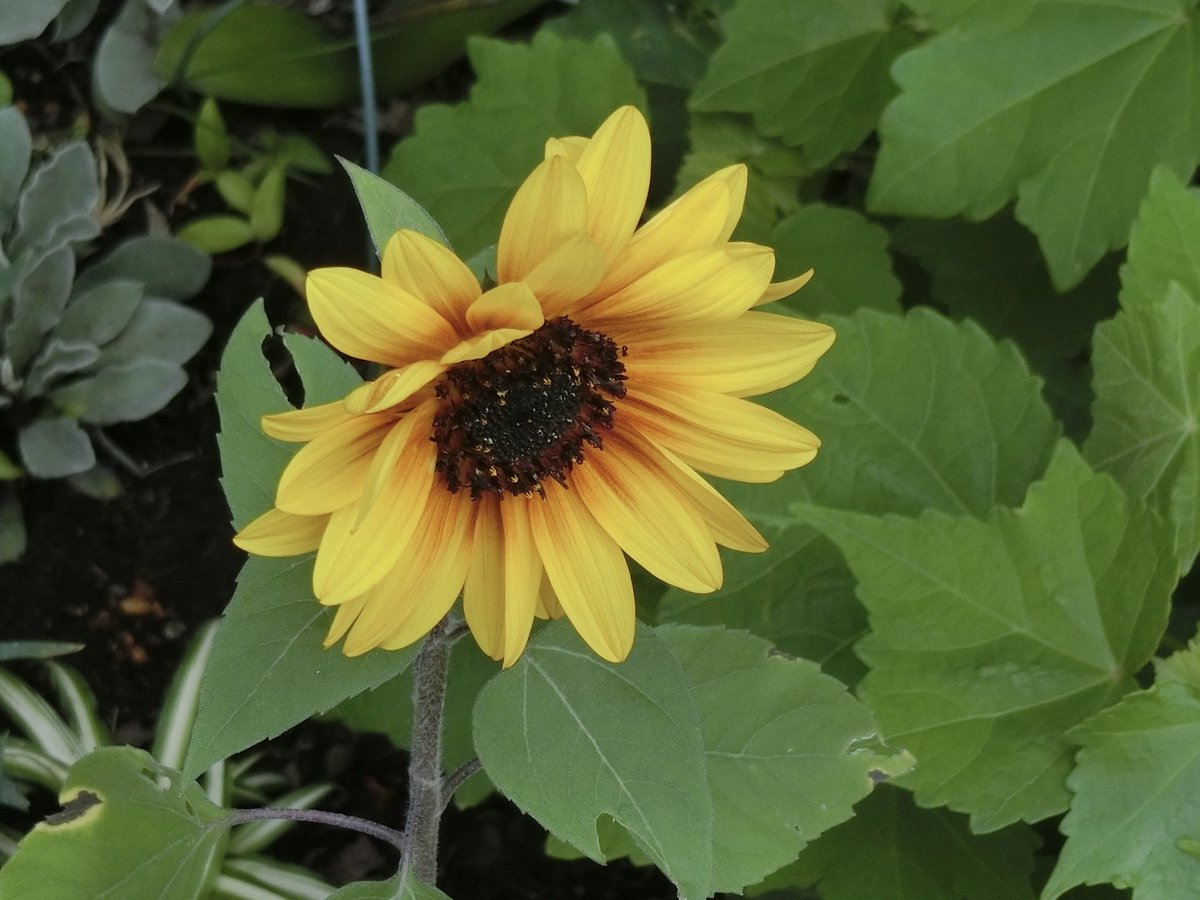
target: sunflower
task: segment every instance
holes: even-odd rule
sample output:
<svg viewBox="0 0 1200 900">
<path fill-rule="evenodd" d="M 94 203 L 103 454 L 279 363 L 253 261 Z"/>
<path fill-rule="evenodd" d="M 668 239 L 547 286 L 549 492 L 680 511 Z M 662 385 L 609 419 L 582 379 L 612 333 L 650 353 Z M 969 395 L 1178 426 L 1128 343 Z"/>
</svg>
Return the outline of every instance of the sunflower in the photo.
<svg viewBox="0 0 1200 900">
<path fill-rule="evenodd" d="M 263 430 L 275 439 L 303 443 L 281 476 L 274 507 L 243 529 L 234 541 L 254 555 L 287 556 L 316 551 L 313 584 L 319 602 L 337 608 L 325 645 L 342 640 L 346 655 L 409 646 L 428 632 L 462 595 L 466 622 L 484 652 L 510 666 L 524 651 L 534 618 L 566 617 L 599 657 L 620 662 L 632 649 L 636 607 L 626 554 L 666 583 L 703 594 L 723 583 L 717 546 L 758 553 L 767 545 L 752 525 L 698 473 L 749 482 L 768 482 L 813 459 L 820 442 L 809 430 L 745 399 L 789 384 L 806 374 L 835 338 L 826 325 L 751 310 L 798 290 L 812 273 L 773 285 L 774 256 L 770 248 L 728 240 L 742 212 L 747 174 L 742 164 L 715 172 L 638 228 L 647 196 L 651 148 L 647 124 L 636 108 L 614 112 L 591 138 L 550 139 L 543 160 L 519 188 L 505 216 L 497 247 L 497 283 L 485 288 L 447 247 L 416 232 L 401 229 L 386 244 L 380 277 L 349 268 L 318 268 L 307 277 L 307 295 L 313 319 L 333 347 L 388 368 L 340 401 L 264 417 Z"/>
</svg>

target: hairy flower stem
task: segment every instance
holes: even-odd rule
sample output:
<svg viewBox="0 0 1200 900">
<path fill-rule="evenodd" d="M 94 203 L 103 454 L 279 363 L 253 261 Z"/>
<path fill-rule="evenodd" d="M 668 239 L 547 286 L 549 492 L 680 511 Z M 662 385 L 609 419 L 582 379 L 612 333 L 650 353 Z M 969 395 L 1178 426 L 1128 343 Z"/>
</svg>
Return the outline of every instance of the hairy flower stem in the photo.
<svg viewBox="0 0 1200 900">
<path fill-rule="evenodd" d="M 438 845 L 440 821 L 445 805 L 443 800 L 442 741 L 446 680 L 451 648 L 464 631 L 457 619 L 447 615 L 428 635 L 413 665 L 413 725 L 408 776 L 409 801 L 405 824 L 402 865 L 414 874 L 419 881 L 431 887 L 436 884 Z"/>
<path fill-rule="evenodd" d="M 233 810 L 219 822 L 223 826 L 232 826 L 263 820 L 287 820 L 314 823 L 356 831 L 382 840 L 404 851 L 404 834 L 370 820 L 334 812 L 308 809 L 267 807 Z"/>
</svg>

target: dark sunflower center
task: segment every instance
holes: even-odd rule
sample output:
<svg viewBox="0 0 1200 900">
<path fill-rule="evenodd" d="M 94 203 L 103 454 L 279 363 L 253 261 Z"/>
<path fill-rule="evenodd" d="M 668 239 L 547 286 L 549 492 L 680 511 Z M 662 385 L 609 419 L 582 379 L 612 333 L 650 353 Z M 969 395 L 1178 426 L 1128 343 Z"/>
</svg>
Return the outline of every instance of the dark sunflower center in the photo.
<svg viewBox="0 0 1200 900">
<path fill-rule="evenodd" d="M 547 476 L 563 483 L 570 468 L 584 460 L 583 447 L 602 448 L 600 430 L 612 428 L 614 400 L 625 396 L 623 350 L 603 334 L 582 329 L 565 316 L 550 320 L 532 334 L 509 344 L 480 359 L 458 364 L 448 370 L 436 387 L 439 406 L 434 420 L 433 439 L 437 444 L 437 469 L 451 493 L 466 486 L 475 500 L 486 492 L 519 494 L 544 493 L 542 483 Z"/>
</svg>

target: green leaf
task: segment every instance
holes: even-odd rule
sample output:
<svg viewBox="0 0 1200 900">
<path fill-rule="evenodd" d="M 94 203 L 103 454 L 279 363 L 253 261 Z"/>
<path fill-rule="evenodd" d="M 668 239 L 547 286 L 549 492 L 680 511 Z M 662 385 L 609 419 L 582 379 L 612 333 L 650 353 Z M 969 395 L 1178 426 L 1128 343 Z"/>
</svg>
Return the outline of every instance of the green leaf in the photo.
<svg viewBox="0 0 1200 900">
<path fill-rule="evenodd" d="M 66 340 L 53 336 L 46 341 L 41 351 L 30 365 L 22 390 L 26 397 L 37 397 L 42 395 L 52 384 L 89 367 L 100 358 L 100 349 L 90 341 Z"/>
<path fill-rule="evenodd" d="M 330 894 L 328 900 L 452 900 L 448 896 L 435 888 L 421 884 L 406 871 L 385 881 L 377 882 L 354 882 L 339 889 Z"/>
<path fill-rule="evenodd" d="M 83 649 L 84 645 L 74 643 L 54 641 L 0 641 L 0 662 L 6 662 L 19 659 L 47 659 L 77 652 Z"/>
<path fill-rule="evenodd" d="M 18 203 L 16 219 L 16 229 L 6 250 L 12 258 L 39 248 L 52 249 L 76 242 L 90 239 L 99 233 L 100 226 L 92 213 L 99 201 L 99 189 L 94 156 L 86 143 L 77 140 L 61 147 L 29 177 Z"/>
<path fill-rule="evenodd" d="M 67 0 L 9 0 L 0 9 L 0 45 L 10 45 L 39 36 L 61 11 Z"/>
<path fill-rule="evenodd" d="M 878 728 L 869 710 L 847 692 L 844 685 L 822 673 L 814 663 L 771 655 L 771 644 L 750 635 L 718 628 L 663 626 L 656 630 L 679 662 L 692 686 L 704 741 L 708 788 L 713 802 L 713 889 L 737 892 L 793 860 L 803 847 L 829 828 L 851 817 L 853 805 L 869 793 L 881 769 L 902 771 L 910 767 L 904 759 L 891 760 L 872 749 Z"/>
<path fill-rule="evenodd" d="M 254 241 L 256 236 L 249 220 L 241 216 L 222 214 L 216 214 L 193 219 L 178 230 L 178 237 L 197 249 L 209 254 L 213 255 L 236 249 Z"/>
<path fill-rule="evenodd" d="M 1068 785 L 1075 795 L 1061 829 L 1068 838 L 1042 897 L 1053 900 L 1077 885 L 1110 882 L 1133 890 L 1133 900 L 1163 900 L 1200 895 L 1200 809 L 1193 801 L 1200 789 L 1200 644 L 1193 640 L 1188 648 L 1159 663 L 1157 683 L 1150 689 L 1131 694 L 1115 706 L 1102 711 L 1072 731 L 1070 738 L 1082 745 Z"/>
<path fill-rule="evenodd" d="M 76 289 L 76 295 L 69 303 L 54 333 L 58 339 L 68 341 L 86 341 L 98 346 L 113 340 L 129 323 L 143 298 L 144 286 L 136 281 L 119 279 L 99 283 L 91 289 L 80 292 Z"/>
<path fill-rule="evenodd" d="M 120 335 L 102 348 L 99 362 L 102 366 L 157 360 L 179 365 L 189 361 L 207 340 L 212 331 L 212 324 L 202 313 L 177 303 L 152 299 L 144 299 Z"/>
<path fill-rule="evenodd" d="M 18 435 L 18 444 L 23 465 L 33 477 L 46 479 L 66 477 L 87 470 L 95 464 L 96 458 L 90 440 L 76 420 L 68 417 L 42 418 L 21 429 Z"/>
<path fill-rule="evenodd" d="M 285 730 L 315 714 L 326 712 L 347 698 L 374 687 L 404 671 L 416 654 L 416 646 L 397 651 L 378 650 L 353 660 L 321 644 L 333 618 L 333 610 L 318 603 L 312 593 L 312 556 L 298 559 L 249 558 L 239 577 L 237 589 L 222 619 L 201 688 L 199 707 L 182 771 L 193 778 L 215 762 Z"/>
<path fill-rule="evenodd" d="M 16 268 L 20 273 L 13 287 L 11 299 L 11 321 L 4 333 L 5 352 L 16 372 L 22 372 L 40 348 L 42 339 L 58 322 L 68 301 L 75 265 L 74 255 L 68 247 L 60 247 L 37 258 L 22 269 L 19 264 Z"/>
<path fill-rule="evenodd" d="M 100 105 L 118 113 L 132 114 L 153 99 L 166 86 L 154 69 L 154 58 L 165 21 L 150 9 L 146 0 L 125 0 L 115 20 L 104 32 L 96 48 L 92 71 L 92 91 Z"/>
<path fill-rule="evenodd" d="M 838 334 L 835 344 L 809 377 L 766 398 L 767 404 L 814 431 L 830 450 L 821 452 L 798 476 L 812 498 L 823 505 L 881 513 L 913 514 L 929 507 L 953 513 L 983 515 L 997 503 L 1016 505 L 1049 461 L 1059 431 L 1025 362 L 1009 343 L 995 343 L 974 323 L 955 324 L 928 309 L 915 309 L 902 318 L 865 309 L 848 318 L 829 317 Z"/>
<path fill-rule="evenodd" d="M 987 218 L 1017 196 L 1016 218 L 1037 234 L 1056 286 L 1064 290 L 1077 284 L 1103 254 L 1124 244 L 1155 165 L 1162 163 L 1181 176 L 1192 172 L 1200 155 L 1200 119 L 1191 103 L 1200 86 L 1194 47 L 1200 33 L 1193 0 L 1147 0 L 1117 5 L 1101 0 L 1045 0 L 1012 10 L 1009 4 L 981 4 L 959 30 L 939 36 L 900 57 L 892 71 L 903 92 L 886 110 L 880 124 L 882 143 L 868 198 L 874 211 L 912 216 Z"/>
<path fill-rule="evenodd" d="M 543 145 L 549 136 L 590 135 L 606 116 L 622 104 L 644 105 L 643 95 L 629 67 L 616 48 L 606 42 L 585 43 L 563 39 L 542 30 L 526 45 L 474 37 L 468 44 L 468 54 L 478 78 L 467 101 L 456 106 L 429 105 L 417 110 L 414 134 L 395 145 L 382 175 L 405 190 L 440 223 L 451 243 L 465 258 L 496 241 L 504 212 L 517 187 L 543 158 Z"/>
<path fill-rule="evenodd" d="M 299 134 L 288 134 L 280 137 L 272 149 L 273 154 L 289 170 L 294 169 L 312 174 L 323 175 L 331 174 L 334 170 L 329 158 L 323 150 L 309 138 Z"/>
<path fill-rule="evenodd" d="M 995 337 L 1015 340 L 1032 367 L 1046 380 L 1045 395 L 1071 433 L 1086 433 L 1089 426 L 1091 397 L 1088 368 L 1077 361 L 1087 347 L 1096 323 L 1116 312 L 1115 265 L 1098 265 L 1079 286 L 1060 296 L 1055 290 L 1035 238 L 1005 212 L 983 222 L 912 220 L 901 223 L 892 236 L 896 251 L 916 258 L 931 278 L 929 299 L 957 319 L 974 318 Z"/>
<path fill-rule="evenodd" d="M 353 185 L 377 254 L 381 256 L 388 241 L 395 232 L 403 228 L 418 232 L 449 247 L 446 236 L 438 224 L 423 207 L 393 184 L 345 159 L 338 157 Z"/>
<path fill-rule="evenodd" d="M 865 306 L 888 312 L 900 312 L 901 284 L 892 271 L 887 231 L 853 210 L 813 203 L 800 208 L 779 222 L 774 229 L 769 242 L 776 250 L 776 280 L 793 277 L 811 268 L 815 270 L 813 278 L 801 291 L 782 301 L 782 305 L 810 318 L 819 312 L 847 314 Z"/>
<path fill-rule="evenodd" d="M 872 631 L 856 648 L 870 669 L 859 692 L 878 717 L 886 741 L 909 750 L 920 760 L 916 771 L 903 779 L 924 806 L 944 805 L 972 815 L 972 830 L 985 833 L 1019 820 L 1034 822 L 1064 810 L 1069 799 L 1063 783 L 1071 767 L 1071 753 L 1064 731 L 1135 687 L 1133 676 L 1150 657 L 1166 625 L 1176 570 L 1165 524 L 1139 502 L 1129 499 L 1110 478 L 1092 472 L 1069 443 L 1062 441 L 1043 480 L 1031 487 L 1021 509 L 997 508 L 984 520 L 929 511 L 915 519 L 871 516 L 806 506 L 796 512 L 826 533 L 842 549 L 859 583 L 859 596 L 869 611 Z"/>
<path fill-rule="evenodd" d="M 283 223 L 285 193 L 286 189 L 286 168 L 282 163 L 278 163 L 269 169 L 256 189 L 249 218 L 251 232 L 256 240 L 266 242 L 278 235 Z"/>
<path fill-rule="evenodd" d="M 1187 572 L 1200 549 L 1200 375 L 1200 303 L 1174 282 L 1160 304 L 1130 306 L 1097 328 L 1094 344 L 1095 391 L 1094 426 L 1083 449 L 1096 467 L 1113 475 L 1131 494 L 1145 498 L 1173 524 L 1173 544 L 1181 571 Z"/>
<path fill-rule="evenodd" d="M 94 375 L 71 382 L 51 395 L 56 405 L 90 424 L 104 425 L 140 420 L 160 410 L 187 384 L 187 376 L 177 363 L 161 359 L 145 358 L 104 367 Z"/>
<path fill-rule="evenodd" d="M 4 770 L 6 734 L 0 734 L 0 806 L 4 806 L 24 812 L 28 809 L 29 805 L 28 799 L 21 792 L 16 785 L 7 775 Z"/>
<path fill-rule="evenodd" d="M 6 491 L 0 498 L 0 564 L 9 563 L 20 559 L 26 548 L 27 536 L 22 507 L 16 495 Z"/>
<path fill-rule="evenodd" d="M 475 743 L 485 771 L 502 792 L 554 834 L 600 862 L 603 858 L 595 820 L 607 814 L 633 833 L 640 846 L 677 885 L 686 900 L 711 894 L 712 848 L 712 810 L 705 785 L 705 761 L 697 714 L 686 677 L 666 645 L 650 629 L 640 626 L 631 656 L 622 664 L 610 664 L 594 656 L 565 623 L 553 623 L 536 633 L 521 660 L 492 679 L 480 694 L 474 713 Z"/>
<path fill-rule="evenodd" d="M 14 897 L 42 897 L 51 883 L 55 900 L 94 900 L 99 897 L 179 898 L 199 897 L 215 876 L 226 831 L 216 824 L 224 811 L 210 803 L 199 786 L 155 762 L 146 752 L 127 747 L 99 749 L 72 766 L 60 797 L 64 810 L 48 818 L 21 841 L 16 855 L 0 871 L 0 893 Z"/>
<path fill-rule="evenodd" d="M 899 5 L 893 0 L 841 0 L 837 3 L 796 3 L 791 0 L 763 0 L 733 4 L 721 22 L 726 42 L 713 53 L 706 75 L 697 86 L 692 101 L 696 110 L 750 112 L 762 134 L 782 137 L 787 144 L 802 145 L 806 159 L 815 167 L 825 166 L 841 152 L 854 149 L 872 132 L 885 105 L 897 92 L 888 72 L 895 58 L 914 41 L 909 32 L 891 26 Z"/>
<path fill-rule="evenodd" d="M 207 97 L 201 105 L 197 115 L 194 131 L 194 142 L 196 154 L 202 166 L 212 172 L 219 172 L 225 169 L 228 164 L 230 156 L 230 144 L 229 135 L 215 97 Z"/>
<path fill-rule="evenodd" d="M 1162 305 L 1171 282 L 1176 282 L 1193 297 L 1200 297 L 1200 192 L 1187 186 L 1168 168 L 1159 166 L 1152 174 L 1149 192 L 1142 204 L 1130 236 L 1126 264 L 1121 271 L 1121 304 L 1125 308 Z"/>
<path fill-rule="evenodd" d="M 183 80 L 193 89 L 205 95 L 233 101 L 302 108 L 318 108 L 340 104 L 354 97 L 356 81 L 354 56 L 351 43 L 335 38 L 315 19 L 299 11 L 258 4 L 246 4 L 235 9 L 212 26 L 213 11 L 199 10 L 184 17 L 168 32 L 158 50 L 153 66 L 162 78 L 174 80 L 189 49 L 195 49 L 182 72 Z M 197 47 L 190 46 L 198 31 L 212 28 Z"/>
<path fill-rule="evenodd" d="M 118 279 L 140 282 L 149 296 L 174 300 L 184 300 L 199 292 L 206 282 L 211 270 L 211 262 L 208 256 L 179 239 L 164 235 L 142 235 L 124 241 L 99 261 L 89 266 L 75 282 L 73 296 L 77 297 L 105 282 Z"/>
<path fill-rule="evenodd" d="M 19 110 L 8 106 L 0 110 L 0 141 L 7 149 L 4 160 L 0 165 L 0 234 L 7 232 L 11 216 L 16 206 L 22 184 L 28 171 L 32 146 L 32 140 L 27 123 Z"/>
<path fill-rule="evenodd" d="M 853 818 L 824 835 L 800 854 L 798 861 L 767 881 L 773 888 L 788 885 L 817 888 L 822 900 L 860 900 L 885 897 L 889 900 L 1032 900 L 1034 894 L 1030 884 L 1037 838 L 1028 827 L 1011 827 L 989 835 L 973 835 L 964 817 L 939 809 L 920 809 L 905 790 L 883 785 L 859 805 Z"/>
<path fill-rule="evenodd" d="M 215 179 L 215 186 L 222 199 L 234 210 L 248 216 L 254 203 L 255 188 L 252 182 L 242 173 L 229 169 L 220 172 Z"/>
</svg>

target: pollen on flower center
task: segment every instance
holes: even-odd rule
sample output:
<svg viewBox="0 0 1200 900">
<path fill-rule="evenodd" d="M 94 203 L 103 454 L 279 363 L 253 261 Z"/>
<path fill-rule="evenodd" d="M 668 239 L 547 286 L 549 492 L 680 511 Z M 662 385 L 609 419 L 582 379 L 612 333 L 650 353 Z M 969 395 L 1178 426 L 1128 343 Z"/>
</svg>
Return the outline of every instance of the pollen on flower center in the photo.
<svg viewBox="0 0 1200 900">
<path fill-rule="evenodd" d="M 605 335 L 583 329 L 564 316 L 547 321 L 538 330 L 479 359 L 461 363 L 449 369 L 436 386 L 439 405 L 434 419 L 432 439 L 437 443 L 436 469 L 451 493 L 466 486 L 475 500 L 486 492 L 519 494 L 544 493 L 543 482 L 548 476 L 562 483 L 572 467 L 584 460 L 583 445 L 602 448 L 601 429 L 612 428 L 615 400 L 624 396 L 625 369 L 619 358 L 625 352 Z"/>
</svg>

